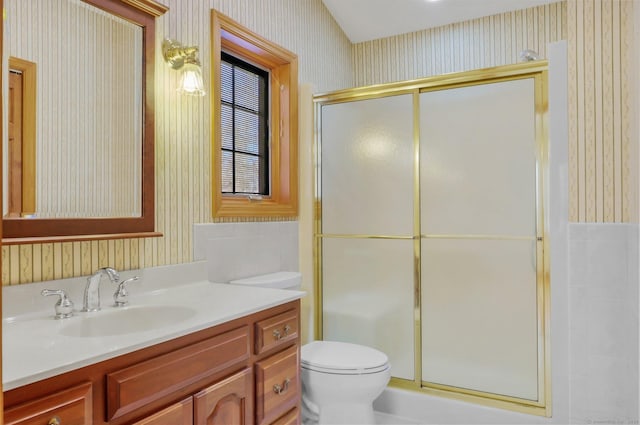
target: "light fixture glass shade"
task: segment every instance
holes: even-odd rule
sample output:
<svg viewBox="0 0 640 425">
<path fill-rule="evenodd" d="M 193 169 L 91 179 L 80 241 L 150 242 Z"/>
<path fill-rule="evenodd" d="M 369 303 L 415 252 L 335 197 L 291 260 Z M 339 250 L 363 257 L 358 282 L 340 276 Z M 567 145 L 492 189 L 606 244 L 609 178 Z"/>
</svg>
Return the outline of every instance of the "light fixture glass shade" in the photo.
<svg viewBox="0 0 640 425">
<path fill-rule="evenodd" d="M 182 68 L 177 91 L 183 94 L 198 96 L 203 96 L 205 95 L 203 79 L 200 66 L 196 63 L 192 63 L 186 62 Z"/>
</svg>

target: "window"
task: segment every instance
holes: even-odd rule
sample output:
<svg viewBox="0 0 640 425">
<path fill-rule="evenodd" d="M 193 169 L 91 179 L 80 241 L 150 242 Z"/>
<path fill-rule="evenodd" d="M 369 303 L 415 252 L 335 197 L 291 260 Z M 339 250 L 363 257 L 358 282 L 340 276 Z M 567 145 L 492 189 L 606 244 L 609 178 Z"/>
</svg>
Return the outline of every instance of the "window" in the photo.
<svg viewBox="0 0 640 425">
<path fill-rule="evenodd" d="M 213 10 L 211 15 L 212 21 L 212 118 L 213 128 L 212 159 L 213 217 L 289 217 L 297 215 L 297 154 L 297 59 L 296 55 L 264 39 L 225 16 Z"/>
<path fill-rule="evenodd" d="M 268 73 L 231 55 L 223 52 L 221 56 L 221 142 L 222 158 L 221 169 L 223 194 L 269 195 L 268 102 Z"/>
</svg>

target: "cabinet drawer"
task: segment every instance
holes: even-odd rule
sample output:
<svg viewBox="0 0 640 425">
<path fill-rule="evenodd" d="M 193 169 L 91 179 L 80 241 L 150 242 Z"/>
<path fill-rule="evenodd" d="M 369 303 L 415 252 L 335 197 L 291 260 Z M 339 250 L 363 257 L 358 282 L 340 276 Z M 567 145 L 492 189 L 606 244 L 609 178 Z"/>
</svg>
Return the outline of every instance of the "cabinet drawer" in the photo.
<svg viewBox="0 0 640 425">
<path fill-rule="evenodd" d="M 40 425 L 55 424 L 55 418 L 57 418 L 58 424 L 71 425 L 89 425 L 93 423 L 92 398 L 92 384 L 88 382 L 56 393 L 48 396 L 33 400 L 5 410 L 4 415 L 4 420 L 6 425 Z"/>
<path fill-rule="evenodd" d="M 284 415 L 270 424 L 272 425 L 299 425 L 301 422 L 300 411 L 297 407 L 288 412 Z"/>
<path fill-rule="evenodd" d="M 132 425 L 193 425 L 193 401 L 192 396 L 182 401 L 174 404 L 146 418 L 136 422 Z"/>
<path fill-rule="evenodd" d="M 260 425 L 269 423 L 291 409 L 299 406 L 300 394 L 299 371 L 299 347 L 293 346 L 264 360 L 256 363 L 256 422 Z"/>
<path fill-rule="evenodd" d="M 212 337 L 202 341 L 115 372 L 107 374 L 107 410 L 108 420 L 114 419 L 152 402 L 159 400 L 200 381 L 210 377 L 223 370 L 248 361 L 250 354 L 249 326 L 243 326 L 237 329 Z"/>
<path fill-rule="evenodd" d="M 294 339 L 298 338 L 298 328 L 299 318 L 296 310 L 291 310 L 264 320 L 260 321 L 255 324 L 256 341 L 255 348 L 255 353 L 260 354 L 264 352 Z"/>
</svg>

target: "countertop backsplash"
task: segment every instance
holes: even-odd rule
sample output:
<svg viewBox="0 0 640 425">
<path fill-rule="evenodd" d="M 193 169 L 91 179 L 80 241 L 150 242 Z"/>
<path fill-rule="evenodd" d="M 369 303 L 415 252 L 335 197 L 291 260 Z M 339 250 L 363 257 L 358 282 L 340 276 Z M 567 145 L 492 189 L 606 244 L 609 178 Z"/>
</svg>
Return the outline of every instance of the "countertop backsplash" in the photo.
<svg viewBox="0 0 640 425">
<path fill-rule="evenodd" d="M 194 245 L 194 259 L 199 260 L 206 258 L 208 266 L 208 279 L 213 282 L 227 282 L 231 280 L 280 271 L 299 271 L 298 238 L 298 221 L 292 221 L 280 222 L 219 223 L 195 224 L 193 237 Z"/>
<path fill-rule="evenodd" d="M 61 289 L 65 290 L 77 309 L 82 309 L 83 296 L 88 276 L 32 283 L 27 285 L 3 286 L 2 291 L 2 313 L 3 319 L 46 310 L 50 310 L 53 314 L 56 297 L 44 297 L 39 293 L 44 289 Z M 163 266 L 134 270 L 118 271 L 122 280 L 138 275 L 141 279 L 127 286 L 129 293 L 133 295 L 199 281 L 207 280 L 207 270 L 205 260 L 197 262 Z M 102 303 L 106 305 L 112 303 L 111 296 L 117 288 L 104 277 L 100 287 Z"/>
</svg>

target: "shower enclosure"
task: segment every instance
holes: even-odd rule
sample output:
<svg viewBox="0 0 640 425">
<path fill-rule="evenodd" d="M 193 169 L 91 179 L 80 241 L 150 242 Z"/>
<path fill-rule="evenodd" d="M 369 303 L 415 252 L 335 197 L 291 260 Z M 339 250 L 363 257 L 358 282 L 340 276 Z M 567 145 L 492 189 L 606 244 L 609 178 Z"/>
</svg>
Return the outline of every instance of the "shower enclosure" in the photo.
<svg viewBox="0 0 640 425">
<path fill-rule="evenodd" d="M 539 415 L 550 415 L 548 344 L 549 281 L 544 219 L 547 130 L 546 61 L 528 63 L 315 95 L 316 114 L 316 333 L 320 339 L 359 343 L 377 348 L 388 354 L 392 367 L 392 385 Z"/>
</svg>

